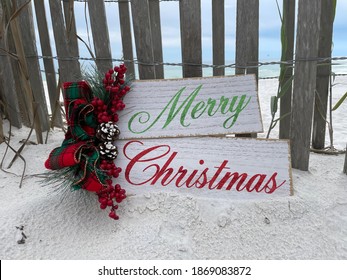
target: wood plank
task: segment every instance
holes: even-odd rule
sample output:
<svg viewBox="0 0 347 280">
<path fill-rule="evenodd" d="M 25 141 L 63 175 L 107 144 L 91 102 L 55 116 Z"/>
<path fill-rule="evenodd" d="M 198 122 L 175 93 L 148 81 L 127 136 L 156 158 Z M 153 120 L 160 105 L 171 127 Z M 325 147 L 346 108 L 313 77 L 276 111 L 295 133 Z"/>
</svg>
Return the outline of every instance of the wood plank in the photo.
<svg viewBox="0 0 347 280">
<path fill-rule="evenodd" d="M 52 112 L 54 112 L 54 110 L 59 104 L 59 97 L 56 89 L 57 85 L 55 69 L 54 64 L 52 57 L 52 53 L 48 28 L 46 15 L 45 11 L 45 7 L 44 0 L 34 0 L 34 2 L 36 17 L 41 46 L 42 54 L 45 58 L 43 60 L 48 91 L 50 104 Z M 53 125 L 59 127 L 63 127 L 61 111 L 59 109 L 55 111 L 55 116 L 52 116 Z"/>
<path fill-rule="evenodd" d="M 255 74 L 258 80 L 258 67 L 248 68 L 246 67 L 256 66 L 258 65 L 259 33 L 259 0 L 251 0 L 245 1 L 241 0 L 237 0 L 237 14 L 236 37 L 236 52 L 235 61 L 237 66 L 235 70 L 235 74 Z"/>
<path fill-rule="evenodd" d="M 314 100 L 316 81 L 316 62 L 311 59 L 317 57 L 318 51 L 318 42 L 320 26 L 319 22 L 321 11 L 321 1 L 300 0 L 298 10 L 298 23 L 296 39 L 295 69 L 295 73 L 293 91 L 293 99 L 291 119 L 291 130 L 290 135 L 292 146 L 292 167 L 302 170 L 307 171 L 309 166 L 309 159 L 312 121 Z"/>
<path fill-rule="evenodd" d="M 289 0 L 283 0 L 283 10 L 282 14 L 283 18 L 283 26 L 286 38 L 284 42 L 282 42 L 282 48 L 281 61 L 289 61 L 293 60 L 294 43 L 295 21 L 295 1 Z M 291 84 L 284 96 L 280 98 L 280 117 L 281 117 L 291 112 L 292 94 L 292 86 Z M 288 115 L 279 121 L 279 139 L 290 139 L 290 116 Z M 281 71 L 283 78 L 280 82 L 281 89 L 293 75 L 293 64 L 281 64 Z"/>
<path fill-rule="evenodd" d="M 112 59 L 108 28 L 107 23 L 106 16 L 105 5 L 103 0 L 96 0 L 92 1 L 88 1 L 88 6 L 91 26 L 93 38 L 94 47 L 96 58 L 96 62 L 98 70 L 102 73 L 106 72 L 112 68 Z"/>
<path fill-rule="evenodd" d="M 10 58 L 5 53 L 0 51 L 0 89 L 1 95 L 6 107 L 5 115 L 7 116 L 11 123 L 13 125 L 18 128 L 21 128 L 22 124 L 20 114 L 18 100 L 16 92 L 16 84 L 13 73 Z M 0 4 L 0 49 L 7 49 L 7 46 L 5 46 L 4 30 L 5 24 L 5 13 L 2 7 L 2 4 Z M 2 124 L 2 117 L 0 121 Z"/>
<path fill-rule="evenodd" d="M 131 32 L 131 25 L 130 18 L 129 1 L 127 0 L 118 0 L 118 4 L 120 23 L 121 37 L 122 41 L 123 57 L 125 61 L 125 64 L 127 68 L 127 76 L 131 76 L 134 80 L 135 74 L 133 50 L 133 46 Z"/>
<path fill-rule="evenodd" d="M 154 62 L 153 45 L 151 31 L 149 8 L 148 0 L 132 0 L 131 4 L 133 25 L 135 41 L 137 57 L 138 61 L 139 77 L 141 79 L 156 79 L 155 72 Z"/>
<path fill-rule="evenodd" d="M 247 1 L 237 0 L 236 44 L 236 48 L 235 61 L 237 67 L 235 69 L 235 74 L 255 74 L 258 84 L 258 67 L 249 68 L 247 67 L 258 66 L 259 24 L 259 0 L 251 0 Z M 242 135 L 238 134 L 237 137 L 257 137 L 257 134 L 246 134 Z"/>
<path fill-rule="evenodd" d="M 193 196 L 204 196 L 209 198 L 228 199 L 268 199 L 272 197 L 287 197 L 293 193 L 288 141 L 280 140 L 275 141 L 239 138 L 228 138 L 206 137 L 201 138 L 193 137 L 188 140 L 184 138 L 149 139 L 123 141 L 117 141 L 119 154 L 116 161 L 117 165 L 123 169 L 116 181 L 126 189 L 128 194 L 140 194 L 158 192 L 173 192 Z"/>
<path fill-rule="evenodd" d="M 38 106 L 34 99 L 33 89 L 30 82 L 30 74 L 28 68 L 27 61 L 25 53 L 24 46 L 22 39 L 22 34 L 19 22 L 20 20 L 17 16 L 10 21 L 10 25 L 12 33 L 13 41 L 15 47 L 18 69 L 17 73 L 23 90 L 20 95 L 23 99 L 24 108 L 26 109 L 25 113 L 29 119 L 29 125 L 35 127 L 36 136 L 38 143 L 41 144 L 43 143 L 42 133 L 42 129 L 38 113 L 35 116 L 36 109 Z M 9 19 L 16 11 L 16 2 L 12 2 L 9 0 L 3 1 L 3 4 Z"/>
<path fill-rule="evenodd" d="M 33 119 L 32 102 L 28 94 L 24 94 L 26 91 L 25 85 L 23 79 L 19 77 L 15 78 L 14 76 L 15 82 L 15 91 L 17 98 L 19 106 L 21 121 L 22 119 L 22 124 L 31 128 Z M 8 30 L 8 37 L 7 35 L 9 51 L 12 53 L 17 53 L 16 50 L 12 28 L 16 30 L 15 21 Z M 17 59 L 10 59 L 12 69 L 12 73 L 22 73 Z"/>
<path fill-rule="evenodd" d="M 161 26 L 160 17 L 160 9 L 159 0 L 149 0 L 149 10 L 150 18 L 151 30 L 153 49 L 153 56 L 155 64 L 155 73 L 156 79 L 163 79 L 164 77 L 163 57 L 162 46 Z"/>
<path fill-rule="evenodd" d="M 181 0 L 179 4 L 180 12 L 180 23 L 182 60 L 183 66 L 183 77 L 202 77 L 202 55 L 201 22 L 201 0 Z"/>
<path fill-rule="evenodd" d="M 322 65 L 317 64 L 316 91 L 316 95 L 315 101 L 312 137 L 312 147 L 316 149 L 323 149 L 325 146 L 326 124 L 328 103 L 331 68 L 331 64 L 327 65 L 328 61 L 327 61 Z M 321 29 L 319 36 L 318 57 L 325 57 L 323 58 L 331 57 L 332 51 L 333 26 L 335 9 L 334 4 L 335 1 L 325 0 L 321 0 L 321 10 L 325 13 L 321 13 L 320 22 Z"/>
<path fill-rule="evenodd" d="M 19 26 L 21 30 L 21 37 L 24 48 L 24 52 L 26 57 L 27 64 L 30 83 L 33 95 L 34 101 L 37 105 L 37 117 L 39 120 L 42 130 L 45 131 L 49 130 L 50 126 L 46 101 L 42 80 L 36 45 L 36 41 L 33 20 L 32 5 L 27 5 L 25 9 L 22 10 L 18 17 L 19 21 Z M 20 6 L 27 2 L 26 0 L 17 0 L 18 6 Z"/>
<path fill-rule="evenodd" d="M 69 50 L 70 55 L 74 57 L 79 57 L 78 40 L 76 34 L 77 34 L 76 27 L 74 9 L 74 0 L 63 0 L 64 20 L 65 18 L 66 33 L 67 43 Z"/>
<path fill-rule="evenodd" d="M 67 43 L 66 32 L 64 21 L 62 6 L 60 0 L 49 0 L 50 9 L 52 20 L 52 24 L 55 41 L 58 58 L 60 80 L 62 83 L 70 81 L 75 81 L 81 78 L 81 72 L 79 63 L 78 58 L 73 57 L 70 53 L 69 48 Z"/>
<path fill-rule="evenodd" d="M 212 3 L 212 29 L 213 51 L 213 65 L 225 65 L 225 19 L 224 4 L 224 0 L 213 0 Z M 221 76 L 225 75 L 225 67 L 221 68 L 213 68 L 213 76 Z"/>
<path fill-rule="evenodd" d="M 120 121 L 119 126 L 121 133 L 119 138 L 124 139 L 186 136 L 211 135 L 222 135 L 234 133 L 244 133 L 259 132 L 263 131 L 259 106 L 256 83 L 254 75 L 237 76 L 163 80 L 139 81 L 133 83 L 131 92 L 125 96 L 124 101 L 127 106 L 119 115 Z"/>
</svg>

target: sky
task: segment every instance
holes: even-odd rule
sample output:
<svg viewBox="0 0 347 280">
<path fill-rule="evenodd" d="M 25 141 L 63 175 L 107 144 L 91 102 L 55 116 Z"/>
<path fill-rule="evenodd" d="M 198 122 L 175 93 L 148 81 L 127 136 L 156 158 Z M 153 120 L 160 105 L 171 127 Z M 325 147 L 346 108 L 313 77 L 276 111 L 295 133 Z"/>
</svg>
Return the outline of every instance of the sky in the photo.
<svg viewBox="0 0 347 280">
<path fill-rule="evenodd" d="M 276 61 L 280 60 L 281 47 L 280 40 L 280 29 L 281 25 L 280 18 L 276 3 L 276 0 L 260 0 L 259 41 L 259 61 Z M 161 22 L 163 49 L 163 61 L 177 63 L 181 62 L 180 38 L 179 17 L 179 5 L 178 1 L 160 1 Z M 347 0 L 337 0 L 337 4 L 336 15 L 334 25 L 333 50 L 333 56 L 346 56 L 347 36 L 346 20 L 347 8 Z M 230 63 L 234 62 L 235 50 L 236 0 L 225 0 L 225 43 L 226 63 Z M 212 58 L 212 23 L 211 0 L 201 0 L 202 22 L 202 41 L 203 63 L 211 64 Z M 107 17 L 111 44 L 111 49 L 113 58 L 122 58 L 122 49 L 119 22 L 118 7 L 118 3 L 105 3 Z M 75 10 L 77 29 L 78 35 L 88 42 L 87 30 L 85 19 L 85 4 L 81 2 L 75 2 Z M 49 27 L 53 47 L 54 45 L 53 31 L 51 25 L 48 4 L 48 0 L 45 0 Z M 81 57 L 90 57 L 86 47 L 80 41 L 79 46 Z M 278 0 L 281 7 L 282 1 Z M 134 48 L 134 54 L 136 57 L 136 52 Z M 52 52 L 55 53 L 55 47 Z"/>
</svg>

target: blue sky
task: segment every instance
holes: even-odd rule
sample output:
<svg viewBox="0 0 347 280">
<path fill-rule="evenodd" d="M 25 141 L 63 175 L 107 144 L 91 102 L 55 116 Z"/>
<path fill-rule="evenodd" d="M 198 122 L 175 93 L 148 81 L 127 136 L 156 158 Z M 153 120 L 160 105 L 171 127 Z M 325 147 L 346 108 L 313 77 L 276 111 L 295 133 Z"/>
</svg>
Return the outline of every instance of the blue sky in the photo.
<svg viewBox="0 0 347 280">
<path fill-rule="evenodd" d="M 280 41 L 280 20 L 275 0 L 260 0 L 260 22 L 259 57 L 260 61 L 279 60 L 281 48 Z M 181 62 L 180 43 L 179 16 L 179 2 L 160 2 L 163 45 L 164 62 Z M 337 0 L 337 8 L 334 29 L 334 43 L 333 56 L 346 56 L 347 36 L 346 20 L 347 10 L 347 1 L 343 0 Z M 211 0 L 201 0 L 202 14 L 202 35 L 203 63 L 211 63 L 212 57 L 212 33 Z M 230 62 L 234 61 L 235 45 L 236 0 L 225 0 L 225 22 L 226 40 L 225 44 L 226 50 L 226 61 Z M 122 51 L 118 12 L 118 4 L 105 2 L 111 43 L 112 55 L 115 58 L 122 58 Z M 84 17 L 84 3 L 76 2 L 75 9 L 78 35 L 87 41 L 87 36 L 86 25 Z M 80 44 L 80 56 L 89 56 L 87 49 L 83 44 Z M 45 8 L 49 13 L 48 3 Z M 282 1 L 278 0 L 281 6 Z M 53 34 L 51 39 L 53 42 Z M 135 49 L 134 54 L 136 55 Z"/>
</svg>

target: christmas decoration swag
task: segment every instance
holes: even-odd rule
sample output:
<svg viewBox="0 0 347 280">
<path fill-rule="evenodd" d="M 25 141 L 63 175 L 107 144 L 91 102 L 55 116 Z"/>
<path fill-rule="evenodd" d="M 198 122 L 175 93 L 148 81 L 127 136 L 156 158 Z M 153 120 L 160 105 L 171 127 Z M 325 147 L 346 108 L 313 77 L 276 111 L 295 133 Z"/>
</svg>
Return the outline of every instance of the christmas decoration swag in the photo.
<svg viewBox="0 0 347 280">
<path fill-rule="evenodd" d="M 113 185 L 112 178 L 117 178 L 122 170 L 113 163 L 118 154 L 117 148 L 114 144 L 120 133 L 117 125 L 118 119 L 118 112 L 124 109 L 123 97 L 130 91 L 129 83 L 124 79 L 127 68 L 122 64 L 108 71 L 103 78 L 99 75 L 89 76 L 86 81 L 64 83 L 63 87 L 64 99 L 68 129 L 62 145 L 51 152 L 45 163 L 46 168 L 52 170 L 47 177 L 61 185 L 68 183 L 74 190 L 83 189 L 97 194 L 101 209 L 110 209 L 109 217 L 118 221 L 119 217 L 116 213 L 118 206 L 126 197 L 126 191 L 118 184 Z"/>
</svg>

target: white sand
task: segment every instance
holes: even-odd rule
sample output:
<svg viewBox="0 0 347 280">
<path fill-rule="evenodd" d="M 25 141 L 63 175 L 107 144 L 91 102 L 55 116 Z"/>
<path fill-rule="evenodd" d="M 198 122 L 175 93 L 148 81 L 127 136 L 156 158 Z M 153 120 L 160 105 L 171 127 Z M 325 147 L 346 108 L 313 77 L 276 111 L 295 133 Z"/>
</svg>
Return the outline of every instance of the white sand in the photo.
<svg viewBox="0 0 347 280">
<path fill-rule="evenodd" d="M 18 188 L 23 162 L 18 159 L 8 173 L 0 171 L 0 259 L 7 259 L 347 259 L 347 176 L 342 173 L 344 155 L 334 156 L 311 154 L 309 172 L 293 170 L 295 196 L 280 199 L 231 201 L 225 200 L 210 200 L 166 193 L 131 196 L 121 203 L 119 212 L 120 220 L 115 222 L 108 217 L 106 212 L 99 209 L 95 194 L 82 191 L 73 192 L 58 190 L 54 191 L 50 186 L 41 186 L 37 177 L 31 175 L 44 172 L 43 164 L 49 153 L 53 148 L 60 145 L 64 136 L 59 130 L 50 133 L 48 145 L 31 145 L 24 148 L 23 155 L 27 162 L 27 171 L 22 189 Z M 345 147 L 347 139 L 347 102 L 334 113 L 335 146 L 341 149 Z M 267 129 L 269 122 L 269 96 L 276 94 L 277 85 L 276 80 L 261 80 L 259 87 L 260 98 L 263 114 L 264 127 Z M 19 141 L 27 137 L 28 129 L 24 128 L 20 130 L 13 129 L 12 146 L 19 148 Z M 347 90 L 347 79 L 338 77 L 338 85 L 334 88 L 335 102 Z M 17 243 L 22 237 L 22 232 L 27 237 L 24 244 Z M 4 167 L 8 164 L 14 153 L 8 154 Z M 4 154 L 5 144 L 0 144 L 0 155 Z M 270 136 L 276 138 L 278 133 L 276 129 Z M 5 132 L 9 128 L 5 122 Z"/>
</svg>

